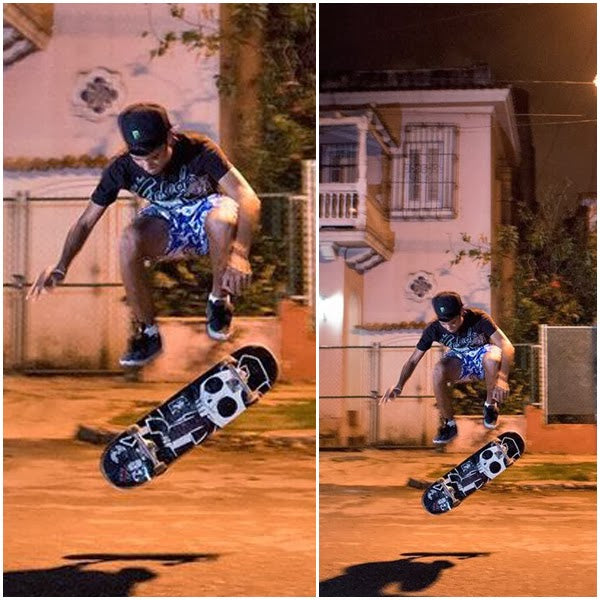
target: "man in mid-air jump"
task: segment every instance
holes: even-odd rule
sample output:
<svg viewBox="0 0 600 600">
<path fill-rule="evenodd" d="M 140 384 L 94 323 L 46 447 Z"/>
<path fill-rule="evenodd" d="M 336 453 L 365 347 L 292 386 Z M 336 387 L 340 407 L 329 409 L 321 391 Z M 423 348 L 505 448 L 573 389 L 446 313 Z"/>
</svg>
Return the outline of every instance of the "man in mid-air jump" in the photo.
<svg viewBox="0 0 600 600">
<path fill-rule="evenodd" d="M 486 380 L 487 396 L 483 409 L 483 423 L 486 428 L 493 429 L 497 426 L 499 407 L 507 398 L 509 393 L 508 376 L 514 357 L 514 347 L 507 337 L 488 314 L 478 309 L 464 307 L 460 296 L 455 292 L 448 291 L 437 294 L 431 301 L 437 318 L 425 328 L 415 349 L 403 367 L 396 385 L 387 389 L 380 400 L 381 405 L 400 396 L 405 385 L 419 362 L 435 340 L 449 349 L 435 367 L 433 373 L 434 394 L 443 421 L 433 443 L 446 444 L 454 438 L 458 432 L 447 387 L 449 383 L 457 383 L 475 380 Z"/>
<path fill-rule="evenodd" d="M 153 103 L 137 103 L 126 108 L 118 117 L 118 124 L 127 148 L 106 166 L 89 203 L 68 233 L 58 262 L 45 269 L 32 285 L 27 298 L 37 298 L 43 291 L 50 291 L 66 277 L 70 265 L 109 206 L 114 203 L 121 189 L 128 190 L 150 202 L 123 232 L 120 244 L 120 266 L 127 299 L 137 328 L 119 364 L 125 366 L 141 366 L 156 358 L 162 350 L 162 342 L 155 319 L 155 311 L 145 262 L 191 254 L 210 254 L 213 279 L 207 305 L 207 333 L 212 339 L 225 340 L 230 336 L 233 311 L 230 295 L 238 295 L 251 281 L 249 254 L 253 232 L 260 217 L 260 201 L 240 172 L 232 165 L 218 145 L 205 136 L 193 133 L 175 133 L 164 107 Z"/>
</svg>

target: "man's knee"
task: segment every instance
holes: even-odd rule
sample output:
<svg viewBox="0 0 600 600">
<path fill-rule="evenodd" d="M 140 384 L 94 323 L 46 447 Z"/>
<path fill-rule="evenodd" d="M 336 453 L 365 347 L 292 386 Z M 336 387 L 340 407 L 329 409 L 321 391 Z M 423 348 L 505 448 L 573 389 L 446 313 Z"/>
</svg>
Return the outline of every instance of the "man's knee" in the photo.
<svg viewBox="0 0 600 600">
<path fill-rule="evenodd" d="M 232 228 L 237 225 L 238 217 L 238 204 L 231 198 L 223 195 L 209 212 L 206 218 L 206 227 L 209 233 L 214 233 Z"/>
<path fill-rule="evenodd" d="M 485 354 L 483 357 L 483 366 L 486 371 L 492 371 L 497 369 L 501 363 L 502 357 L 502 353 L 500 348 L 496 346 L 492 346 Z"/>
<path fill-rule="evenodd" d="M 443 358 L 434 366 L 433 373 L 433 377 L 434 383 L 443 383 L 455 381 L 459 378 L 460 372 L 460 363 L 455 359 L 449 359 Z"/>
<path fill-rule="evenodd" d="M 142 234 L 139 227 L 134 223 L 132 223 L 123 230 L 120 240 L 120 252 L 122 257 L 132 257 L 140 254 L 142 243 Z"/>
<path fill-rule="evenodd" d="M 120 251 L 122 258 L 132 259 L 149 257 L 154 258 L 161 255 L 164 251 L 168 240 L 168 224 L 161 219 L 139 218 L 134 221 L 123 230 L 120 241 Z"/>
</svg>

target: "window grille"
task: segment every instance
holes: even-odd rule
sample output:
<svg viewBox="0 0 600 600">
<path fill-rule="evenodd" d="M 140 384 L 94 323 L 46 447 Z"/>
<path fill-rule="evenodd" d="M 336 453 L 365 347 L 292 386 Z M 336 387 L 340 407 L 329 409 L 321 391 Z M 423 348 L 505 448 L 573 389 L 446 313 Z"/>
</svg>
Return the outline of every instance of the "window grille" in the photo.
<svg viewBox="0 0 600 600">
<path fill-rule="evenodd" d="M 455 191 L 456 145 L 457 127 L 452 125 L 436 124 L 412 124 L 406 126 L 404 130 L 402 151 L 402 165 L 400 169 L 399 195 L 400 201 L 393 209 L 398 216 L 433 217 L 453 216 L 455 208 Z"/>
<path fill-rule="evenodd" d="M 357 179 L 357 143 L 320 143 L 320 160 L 319 164 L 320 172 L 320 183 L 354 183 Z"/>
</svg>

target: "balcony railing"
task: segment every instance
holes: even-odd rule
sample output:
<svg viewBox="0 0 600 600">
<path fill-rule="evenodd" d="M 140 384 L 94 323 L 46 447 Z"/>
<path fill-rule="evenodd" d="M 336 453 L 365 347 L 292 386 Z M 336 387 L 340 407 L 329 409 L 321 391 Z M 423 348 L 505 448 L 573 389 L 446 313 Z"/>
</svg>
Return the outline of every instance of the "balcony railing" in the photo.
<svg viewBox="0 0 600 600">
<path fill-rule="evenodd" d="M 358 190 L 346 184 L 328 184 L 321 186 L 321 190 L 319 194 L 319 222 L 321 227 L 360 227 L 360 213 L 364 214 L 364 209 L 361 210 L 361 199 Z"/>
</svg>

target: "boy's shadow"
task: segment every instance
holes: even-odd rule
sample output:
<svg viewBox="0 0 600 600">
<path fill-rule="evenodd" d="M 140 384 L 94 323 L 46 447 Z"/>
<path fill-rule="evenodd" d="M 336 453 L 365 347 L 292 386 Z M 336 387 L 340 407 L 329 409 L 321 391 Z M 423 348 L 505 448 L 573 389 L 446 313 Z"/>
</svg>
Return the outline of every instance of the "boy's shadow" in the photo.
<svg viewBox="0 0 600 600">
<path fill-rule="evenodd" d="M 320 582 L 319 590 L 320 596 L 329 597 L 360 597 L 401 596 L 405 593 L 418 592 L 427 589 L 436 581 L 444 570 L 454 567 L 455 563 L 446 558 L 453 557 L 463 560 L 480 556 L 488 556 L 490 553 L 474 552 L 472 553 L 407 553 L 400 555 L 408 557 L 399 560 L 358 564 L 347 568 L 342 575 Z M 384 593 L 384 589 L 390 585 L 397 585 L 399 593 Z M 429 558 L 440 558 L 429 562 L 415 562 L 415 559 Z"/>
<path fill-rule="evenodd" d="M 138 567 L 123 568 L 117 572 L 107 572 L 83 568 L 96 564 L 113 561 L 158 561 L 165 565 L 173 565 L 202 560 L 216 560 L 218 555 L 199 554 L 98 554 L 96 555 L 71 555 L 63 558 L 80 561 L 75 564 L 46 569 L 17 571 L 12 571 L 4 573 L 4 596 L 60 597 L 65 596 L 97 597 L 106 596 L 129 596 L 136 584 L 155 579 L 158 575 L 149 569 Z"/>
</svg>

